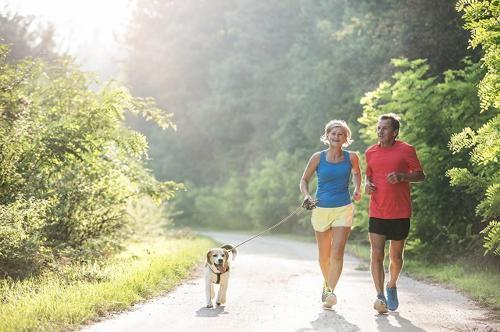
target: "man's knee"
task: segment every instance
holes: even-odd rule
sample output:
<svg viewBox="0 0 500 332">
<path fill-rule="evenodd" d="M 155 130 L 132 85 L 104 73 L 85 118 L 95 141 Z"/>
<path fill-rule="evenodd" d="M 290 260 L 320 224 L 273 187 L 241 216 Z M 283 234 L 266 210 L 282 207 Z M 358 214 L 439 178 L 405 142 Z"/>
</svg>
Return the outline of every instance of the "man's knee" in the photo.
<svg viewBox="0 0 500 332">
<path fill-rule="evenodd" d="M 391 252 L 390 255 L 390 259 L 391 263 L 395 264 L 400 265 L 403 263 L 403 253 L 401 252 L 397 252 L 395 253 Z"/>
<path fill-rule="evenodd" d="M 371 256 L 372 260 L 381 261 L 383 261 L 384 257 L 384 248 L 372 247 L 371 250 Z"/>
</svg>

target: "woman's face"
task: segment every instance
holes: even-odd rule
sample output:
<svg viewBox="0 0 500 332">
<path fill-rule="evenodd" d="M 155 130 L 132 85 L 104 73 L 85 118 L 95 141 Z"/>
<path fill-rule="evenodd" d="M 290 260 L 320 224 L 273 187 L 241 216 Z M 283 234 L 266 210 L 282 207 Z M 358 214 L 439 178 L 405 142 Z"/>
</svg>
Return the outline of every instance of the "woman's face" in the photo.
<svg viewBox="0 0 500 332">
<path fill-rule="evenodd" d="M 341 146 L 347 142 L 347 138 L 343 128 L 341 127 L 333 127 L 328 133 L 327 138 L 330 146 Z"/>
</svg>

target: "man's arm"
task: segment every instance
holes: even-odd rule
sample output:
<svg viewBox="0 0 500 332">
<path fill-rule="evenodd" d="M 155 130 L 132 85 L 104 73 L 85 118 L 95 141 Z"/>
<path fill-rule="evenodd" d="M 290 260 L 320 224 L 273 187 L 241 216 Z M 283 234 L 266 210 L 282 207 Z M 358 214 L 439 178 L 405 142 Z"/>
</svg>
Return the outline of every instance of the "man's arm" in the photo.
<svg viewBox="0 0 500 332">
<path fill-rule="evenodd" d="M 373 194 L 371 193 L 375 192 L 376 188 L 372 181 L 371 177 L 367 176 L 365 178 L 365 193 L 368 194 Z"/>
<path fill-rule="evenodd" d="M 359 159 L 358 155 L 354 152 L 350 152 L 350 158 L 352 166 L 352 180 L 355 188 L 354 190 L 352 199 L 355 201 L 359 201 L 361 198 L 361 189 L 360 191 L 361 183 L 361 172 L 359 164 Z"/>
<path fill-rule="evenodd" d="M 423 171 L 413 171 L 415 172 L 406 173 L 392 172 L 387 175 L 387 179 L 391 184 L 395 184 L 401 182 L 420 182 L 424 181 L 426 177 Z"/>
</svg>

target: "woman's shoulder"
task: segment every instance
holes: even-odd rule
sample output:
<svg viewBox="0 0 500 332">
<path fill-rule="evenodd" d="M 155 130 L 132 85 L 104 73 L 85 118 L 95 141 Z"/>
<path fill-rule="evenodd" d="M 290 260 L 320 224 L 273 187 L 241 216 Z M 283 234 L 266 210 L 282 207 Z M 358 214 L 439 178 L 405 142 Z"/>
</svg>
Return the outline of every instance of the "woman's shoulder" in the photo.
<svg viewBox="0 0 500 332">
<path fill-rule="evenodd" d="M 345 153 L 349 153 L 348 154 L 350 158 L 350 159 L 357 158 L 359 159 L 359 155 L 357 151 L 352 151 L 344 150 Z"/>
<path fill-rule="evenodd" d="M 319 161 L 321 157 L 321 155 L 323 151 L 318 151 L 316 152 L 315 152 L 311 155 L 310 160 L 311 161 Z"/>
<path fill-rule="evenodd" d="M 317 160 L 319 161 L 322 155 L 323 153 L 324 155 L 324 151 L 322 150 L 323 151 L 318 151 L 313 153 L 310 159 L 313 160 Z"/>
</svg>

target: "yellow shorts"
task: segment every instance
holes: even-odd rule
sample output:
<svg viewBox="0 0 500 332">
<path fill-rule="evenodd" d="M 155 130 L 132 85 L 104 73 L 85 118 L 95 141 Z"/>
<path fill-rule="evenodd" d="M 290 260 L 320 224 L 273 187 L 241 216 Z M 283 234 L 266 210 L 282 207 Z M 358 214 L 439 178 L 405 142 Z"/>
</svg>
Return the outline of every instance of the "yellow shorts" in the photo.
<svg viewBox="0 0 500 332">
<path fill-rule="evenodd" d="M 319 232 L 323 232 L 333 227 L 351 227 L 353 222 L 354 210 L 353 204 L 349 204 L 344 206 L 332 208 L 324 208 L 318 207 L 312 210 L 311 223 L 315 231 Z"/>
</svg>

